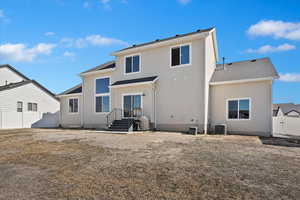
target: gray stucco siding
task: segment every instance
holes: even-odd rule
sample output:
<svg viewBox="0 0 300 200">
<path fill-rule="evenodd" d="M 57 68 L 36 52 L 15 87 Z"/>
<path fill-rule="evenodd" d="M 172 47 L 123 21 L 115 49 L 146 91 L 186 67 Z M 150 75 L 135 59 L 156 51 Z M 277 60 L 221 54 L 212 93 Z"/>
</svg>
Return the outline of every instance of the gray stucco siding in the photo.
<svg viewBox="0 0 300 200">
<path fill-rule="evenodd" d="M 258 82 L 254 82 L 234 84 L 215 85 L 210 87 L 211 92 L 210 97 L 210 107 L 211 113 L 209 121 L 213 127 L 218 124 L 226 124 L 229 133 L 238 134 L 255 135 L 270 136 L 272 128 L 272 81 L 260 81 Z M 236 99 L 238 98 L 250 98 L 251 103 L 250 114 L 250 120 L 228 120 L 226 114 L 227 116 L 227 99 Z"/>
</svg>

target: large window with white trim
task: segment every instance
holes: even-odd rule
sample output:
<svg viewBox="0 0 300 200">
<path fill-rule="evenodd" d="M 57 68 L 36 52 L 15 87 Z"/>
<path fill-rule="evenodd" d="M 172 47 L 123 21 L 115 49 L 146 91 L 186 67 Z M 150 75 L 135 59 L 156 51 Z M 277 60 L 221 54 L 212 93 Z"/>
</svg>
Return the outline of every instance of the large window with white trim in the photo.
<svg viewBox="0 0 300 200">
<path fill-rule="evenodd" d="M 140 72 L 140 55 L 135 55 L 133 56 L 129 56 L 125 57 L 125 74 L 134 73 Z"/>
<path fill-rule="evenodd" d="M 174 67 L 182 65 L 186 65 L 190 64 L 191 59 L 190 56 L 190 45 L 188 44 L 189 45 L 185 45 L 173 47 L 171 49 L 171 67 Z"/>
<path fill-rule="evenodd" d="M 105 113 L 110 111 L 110 90 L 109 85 L 110 87 L 110 79 L 109 77 L 106 77 L 102 78 L 97 78 L 95 81 L 95 112 L 98 113 Z"/>
<path fill-rule="evenodd" d="M 238 99 L 228 100 L 227 107 L 227 118 L 230 119 L 250 119 L 250 103 L 251 103 L 249 98 L 244 98 L 246 99 Z"/>
</svg>

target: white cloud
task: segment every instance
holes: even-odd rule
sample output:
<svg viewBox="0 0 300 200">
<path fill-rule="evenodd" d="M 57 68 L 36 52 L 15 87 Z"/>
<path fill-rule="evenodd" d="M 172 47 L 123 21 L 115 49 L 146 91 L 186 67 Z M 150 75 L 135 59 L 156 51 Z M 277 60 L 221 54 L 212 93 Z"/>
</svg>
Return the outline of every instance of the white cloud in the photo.
<svg viewBox="0 0 300 200">
<path fill-rule="evenodd" d="M 37 56 L 42 55 L 46 55 L 51 54 L 53 48 L 57 46 L 54 44 L 40 43 L 35 46 L 31 48 L 27 48 L 25 44 L 20 43 L 14 44 L 8 43 L 6 44 L 0 45 L 0 58 L 11 61 L 20 62 L 30 62 L 34 60 Z"/>
<path fill-rule="evenodd" d="M 60 42 L 67 47 L 71 47 L 82 48 L 89 46 L 102 46 L 119 45 L 126 46 L 129 44 L 119 39 L 104 37 L 100 35 L 90 35 L 83 38 L 76 38 L 78 39 L 70 38 L 62 38 Z"/>
<path fill-rule="evenodd" d="M 9 17 L 8 19 L 7 17 L 4 12 L 4 11 L 0 9 L 0 24 L 2 22 L 7 23 L 11 22 L 10 21 Z"/>
<path fill-rule="evenodd" d="M 63 55 L 63 56 L 68 57 L 74 57 L 75 55 L 75 53 L 67 51 L 65 51 Z"/>
<path fill-rule="evenodd" d="M 279 52 L 293 50 L 297 48 L 293 45 L 291 45 L 286 43 L 278 46 L 265 45 L 260 47 L 261 48 L 255 49 L 251 49 L 251 48 L 246 50 L 247 53 L 257 53 L 262 54 L 266 53 Z"/>
<path fill-rule="evenodd" d="M 90 7 L 90 3 L 88 2 L 84 2 L 83 5 L 84 8 L 89 8 Z"/>
<path fill-rule="evenodd" d="M 179 3 L 185 5 L 191 2 L 191 0 L 177 0 Z"/>
<path fill-rule="evenodd" d="M 47 32 L 46 31 L 45 36 L 52 36 L 56 34 L 53 32 Z"/>
<path fill-rule="evenodd" d="M 289 22 L 270 20 L 262 20 L 256 24 L 252 25 L 247 31 L 248 34 L 254 36 L 271 36 L 275 38 L 282 38 L 292 40 L 300 40 L 300 22 Z"/>
<path fill-rule="evenodd" d="M 280 76 L 279 80 L 285 82 L 300 82 L 300 74 L 294 73 L 287 73 L 283 74 L 280 74 Z"/>
</svg>

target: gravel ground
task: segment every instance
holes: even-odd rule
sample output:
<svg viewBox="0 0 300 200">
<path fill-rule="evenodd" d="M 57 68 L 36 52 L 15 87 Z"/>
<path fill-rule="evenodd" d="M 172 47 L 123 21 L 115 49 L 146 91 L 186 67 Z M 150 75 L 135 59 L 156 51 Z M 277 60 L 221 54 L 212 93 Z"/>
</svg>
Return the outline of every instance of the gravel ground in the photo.
<svg viewBox="0 0 300 200">
<path fill-rule="evenodd" d="M 286 199 L 300 199 L 300 144 L 291 140 L 275 138 L 263 138 L 243 136 L 193 136 L 176 133 L 150 132 L 126 135 L 112 134 L 81 130 L 21 129 L 17 130 L 0 130 L 0 199 L 9 200 L 32 199 L 30 200 L 51 199 L 167 199 Z"/>
</svg>

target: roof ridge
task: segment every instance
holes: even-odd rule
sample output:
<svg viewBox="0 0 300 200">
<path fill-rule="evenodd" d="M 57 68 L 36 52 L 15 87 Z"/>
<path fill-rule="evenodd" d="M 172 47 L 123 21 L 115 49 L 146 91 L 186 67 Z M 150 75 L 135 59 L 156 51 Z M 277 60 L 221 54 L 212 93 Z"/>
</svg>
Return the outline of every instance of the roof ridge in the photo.
<svg viewBox="0 0 300 200">
<path fill-rule="evenodd" d="M 261 58 L 257 58 L 244 60 L 231 62 L 224 63 L 225 65 L 232 64 L 241 63 L 246 62 L 250 62 L 256 60 L 257 61 L 258 60 L 262 60 L 266 59 L 270 60 L 270 57 L 263 57 Z M 216 64 L 219 65 L 223 65 L 223 63 L 218 63 L 220 64 Z"/>
</svg>

